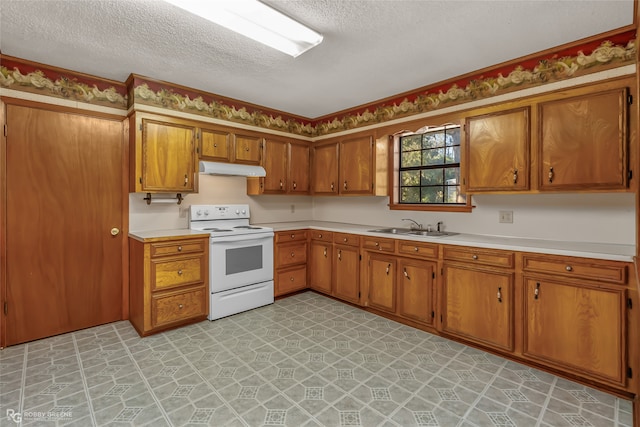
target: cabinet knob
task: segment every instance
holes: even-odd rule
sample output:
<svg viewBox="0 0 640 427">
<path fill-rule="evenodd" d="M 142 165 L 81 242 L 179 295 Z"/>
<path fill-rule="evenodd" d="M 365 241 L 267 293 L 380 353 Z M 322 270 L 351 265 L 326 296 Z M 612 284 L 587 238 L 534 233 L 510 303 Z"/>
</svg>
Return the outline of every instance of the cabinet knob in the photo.
<svg viewBox="0 0 640 427">
<path fill-rule="evenodd" d="M 414 247 L 414 251 L 417 252 L 419 251 L 419 248 L 418 247 Z"/>
<path fill-rule="evenodd" d="M 322 234 L 318 234 L 318 238 L 322 238 Z"/>
<path fill-rule="evenodd" d="M 573 270 L 572 266 L 568 265 L 565 268 L 566 271 L 571 272 Z"/>
<path fill-rule="evenodd" d="M 477 260 L 478 258 L 478 256 L 477 255 L 473 255 L 472 258 L 473 260 Z"/>
<path fill-rule="evenodd" d="M 284 188 L 283 187 L 283 182 L 284 181 L 280 180 L 279 185 L 280 189 Z"/>
<path fill-rule="evenodd" d="M 293 189 L 296 189 L 297 188 L 297 184 L 296 181 L 293 181 Z"/>
<path fill-rule="evenodd" d="M 183 273 L 183 271 L 182 270 L 178 270 L 177 273 L 178 275 L 182 275 Z"/>
<path fill-rule="evenodd" d="M 379 243 L 377 242 L 375 242 L 375 246 L 378 247 L 379 245 Z"/>
<path fill-rule="evenodd" d="M 247 147 L 246 146 L 245 151 L 249 152 L 247 151 L 250 151 L 249 147 Z"/>
<path fill-rule="evenodd" d="M 214 143 L 213 147 L 214 145 L 214 148 L 217 148 L 217 143 Z"/>
<path fill-rule="evenodd" d="M 179 304 L 178 308 L 179 306 L 179 309 L 181 309 L 183 308 L 183 304 Z"/>
<path fill-rule="evenodd" d="M 348 238 L 344 238 L 343 241 L 346 242 L 348 241 Z"/>
<path fill-rule="evenodd" d="M 290 281 L 293 282 L 294 281 L 294 277 L 290 277 Z"/>
<path fill-rule="evenodd" d="M 291 252 L 291 256 L 292 258 L 296 255 L 295 254 L 294 252 Z"/>
<path fill-rule="evenodd" d="M 290 236 L 292 240 L 293 239 L 295 238 L 295 234 L 291 234 Z"/>
<path fill-rule="evenodd" d="M 182 246 L 178 246 L 177 250 L 179 251 L 177 252 L 181 252 L 183 250 Z"/>
</svg>

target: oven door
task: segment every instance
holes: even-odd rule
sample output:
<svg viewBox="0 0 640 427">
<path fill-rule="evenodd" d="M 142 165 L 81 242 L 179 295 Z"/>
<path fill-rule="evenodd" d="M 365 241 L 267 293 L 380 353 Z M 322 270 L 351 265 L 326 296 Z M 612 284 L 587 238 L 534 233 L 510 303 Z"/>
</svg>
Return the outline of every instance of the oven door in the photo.
<svg viewBox="0 0 640 427">
<path fill-rule="evenodd" d="M 210 292 L 214 293 L 244 286 L 273 280 L 273 232 L 217 237 L 211 237 L 210 242 Z"/>
</svg>

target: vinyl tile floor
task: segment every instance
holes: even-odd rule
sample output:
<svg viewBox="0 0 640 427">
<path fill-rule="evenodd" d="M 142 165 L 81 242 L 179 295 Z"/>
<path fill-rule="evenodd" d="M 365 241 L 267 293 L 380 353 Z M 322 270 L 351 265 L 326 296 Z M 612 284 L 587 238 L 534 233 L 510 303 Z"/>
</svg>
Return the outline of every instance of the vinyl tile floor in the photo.
<svg viewBox="0 0 640 427">
<path fill-rule="evenodd" d="M 632 426 L 631 402 L 372 314 L 308 291 L 279 301 L 274 304 L 212 322 L 207 321 L 141 339 L 127 320 L 6 348 L 0 352 L 0 426 L 202 426 L 526 426 Z"/>
</svg>

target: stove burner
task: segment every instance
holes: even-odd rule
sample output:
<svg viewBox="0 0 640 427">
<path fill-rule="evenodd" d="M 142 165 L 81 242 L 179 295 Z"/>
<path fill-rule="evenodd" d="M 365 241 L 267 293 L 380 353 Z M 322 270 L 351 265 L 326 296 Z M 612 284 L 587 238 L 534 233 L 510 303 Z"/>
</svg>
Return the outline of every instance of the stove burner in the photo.
<svg viewBox="0 0 640 427">
<path fill-rule="evenodd" d="M 203 228 L 203 231 L 221 232 L 229 232 L 234 231 L 230 229 L 212 228 Z"/>
<path fill-rule="evenodd" d="M 261 229 L 261 227 L 256 227 L 248 225 L 244 225 L 240 226 L 236 226 L 233 228 L 240 229 Z"/>
</svg>

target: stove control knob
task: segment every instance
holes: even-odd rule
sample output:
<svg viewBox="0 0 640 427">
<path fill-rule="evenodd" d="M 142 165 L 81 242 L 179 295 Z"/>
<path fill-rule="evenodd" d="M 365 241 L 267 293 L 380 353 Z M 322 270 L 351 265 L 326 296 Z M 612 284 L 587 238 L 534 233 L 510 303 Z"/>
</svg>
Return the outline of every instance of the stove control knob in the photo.
<svg viewBox="0 0 640 427">
<path fill-rule="evenodd" d="M 236 215 L 239 215 L 241 213 L 239 212 L 241 211 L 237 210 L 235 211 Z"/>
<path fill-rule="evenodd" d="M 201 216 L 202 215 L 202 211 L 200 210 L 199 209 L 196 213 L 197 216 Z"/>
<path fill-rule="evenodd" d="M 205 210 L 204 213 L 205 216 L 208 216 L 209 215 L 209 211 L 207 210 Z"/>
<path fill-rule="evenodd" d="M 243 209 L 242 212 L 243 215 L 246 214 L 246 210 Z"/>
</svg>

